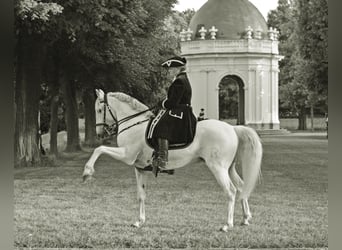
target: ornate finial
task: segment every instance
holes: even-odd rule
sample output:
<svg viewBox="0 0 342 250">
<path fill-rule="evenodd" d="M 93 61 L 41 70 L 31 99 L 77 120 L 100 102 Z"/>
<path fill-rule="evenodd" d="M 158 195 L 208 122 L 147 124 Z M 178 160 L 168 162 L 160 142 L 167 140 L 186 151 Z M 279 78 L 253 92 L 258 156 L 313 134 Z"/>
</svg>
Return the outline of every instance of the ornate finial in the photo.
<svg viewBox="0 0 342 250">
<path fill-rule="evenodd" d="M 191 36 L 193 32 L 194 31 L 189 30 L 191 29 L 189 27 L 185 34 L 186 36 L 186 40 L 189 41 L 191 40 Z"/>
<path fill-rule="evenodd" d="M 211 37 L 211 39 L 216 39 L 216 34 L 218 30 L 218 29 L 215 28 L 215 26 L 212 26 L 211 30 L 210 28 L 209 30 Z"/>
<path fill-rule="evenodd" d="M 274 39 L 275 41 L 274 32 L 274 31 L 272 27 L 270 27 L 268 33 L 269 39 L 273 41 Z"/>
<path fill-rule="evenodd" d="M 257 39 L 262 39 L 262 31 L 260 27 L 255 31 L 254 36 L 254 38 Z"/>
<path fill-rule="evenodd" d="M 180 38 L 183 43 L 186 39 L 187 31 L 186 32 L 183 28 L 182 31 L 180 33 Z"/>
<path fill-rule="evenodd" d="M 279 37 L 279 32 L 275 27 L 273 31 L 274 33 L 274 40 L 276 40 L 277 41 Z"/>
<path fill-rule="evenodd" d="M 203 40 L 205 39 L 205 37 L 207 31 L 204 27 L 203 25 L 200 30 L 197 32 L 199 32 L 201 37 L 199 38 Z"/>
<path fill-rule="evenodd" d="M 251 26 L 248 26 L 245 31 L 246 31 L 246 33 L 245 38 L 248 39 L 252 39 L 252 35 L 253 29 L 252 30 Z"/>
</svg>

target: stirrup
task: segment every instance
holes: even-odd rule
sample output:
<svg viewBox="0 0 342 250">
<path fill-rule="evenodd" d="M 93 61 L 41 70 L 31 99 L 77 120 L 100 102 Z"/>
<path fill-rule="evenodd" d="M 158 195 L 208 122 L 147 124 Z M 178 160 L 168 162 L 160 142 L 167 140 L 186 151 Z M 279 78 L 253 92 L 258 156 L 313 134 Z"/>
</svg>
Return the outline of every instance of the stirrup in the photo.
<svg viewBox="0 0 342 250">
<path fill-rule="evenodd" d="M 168 170 L 164 170 L 165 166 L 167 166 L 168 162 L 163 159 L 159 157 L 155 159 L 153 159 L 152 166 L 152 171 L 156 178 L 158 174 L 160 172 L 168 172 Z"/>
<path fill-rule="evenodd" d="M 155 159 L 153 159 L 152 164 L 152 173 L 153 173 L 156 178 L 159 172 L 160 172 L 159 163 L 159 159 L 157 158 Z"/>
</svg>

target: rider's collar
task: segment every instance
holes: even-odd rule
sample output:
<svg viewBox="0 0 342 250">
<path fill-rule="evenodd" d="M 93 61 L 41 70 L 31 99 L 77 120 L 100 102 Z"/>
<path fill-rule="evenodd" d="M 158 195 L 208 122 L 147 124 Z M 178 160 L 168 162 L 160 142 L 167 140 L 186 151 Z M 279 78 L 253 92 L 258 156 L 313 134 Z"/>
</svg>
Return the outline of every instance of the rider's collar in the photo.
<svg viewBox="0 0 342 250">
<path fill-rule="evenodd" d="M 180 72 L 176 75 L 178 76 L 182 74 L 187 74 L 187 71 L 185 70 Z"/>
</svg>

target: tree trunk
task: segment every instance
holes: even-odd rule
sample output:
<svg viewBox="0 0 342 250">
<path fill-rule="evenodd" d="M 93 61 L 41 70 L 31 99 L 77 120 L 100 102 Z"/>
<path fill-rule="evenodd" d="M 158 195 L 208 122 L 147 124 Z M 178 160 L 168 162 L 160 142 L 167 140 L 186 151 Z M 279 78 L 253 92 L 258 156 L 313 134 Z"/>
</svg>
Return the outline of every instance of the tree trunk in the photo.
<svg viewBox="0 0 342 250">
<path fill-rule="evenodd" d="M 56 156 L 54 157 L 58 157 L 58 143 L 57 139 L 58 129 L 58 118 L 59 96 L 59 86 L 60 88 L 59 77 L 60 72 L 59 65 L 59 60 L 55 56 L 53 65 L 54 69 L 53 78 L 51 84 L 51 100 L 50 113 L 51 111 L 50 118 L 50 154 Z"/>
<path fill-rule="evenodd" d="M 90 146 L 94 146 L 96 142 L 96 125 L 95 110 L 94 105 L 95 107 L 95 101 L 94 90 L 92 89 L 86 89 L 83 93 L 84 112 L 85 120 L 85 144 Z"/>
<path fill-rule="evenodd" d="M 58 91 L 57 94 L 52 95 L 51 101 L 51 105 L 50 109 L 51 113 L 50 120 L 50 154 L 55 156 L 58 157 L 58 145 L 57 141 L 58 125 L 58 114 L 59 98 Z"/>
<path fill-rule="evenodd" d="M 40 162 L 40 155 L 38 133 L 39 128 L 38 125 L 39 100 L 40 92 L 40 86 L 42 79 L 42 69 L 41 64 L 44 53 L 42 47 L 42 43 L 40 39 L 32 35 L 21 34 L 19 45 L 17 68 L 16 74 L 15 97 L 16 115 L 15 122 L 15 165 L 26 166 L 35 165 Z"/>
<path fill-rule="evenodd" d="M 299 119 L 298 130 L 305 130 L 307 129 L 306 118 L 306 111 L 304 106 L 299 112 L 299 117 L 298 117 Z"/>
<path fill-rule="evenodd" d="M 313 133 L 314 129 L 314 108 L 312 104 L 310 108 L 310 114 L 311 126 L 311 130 Z"/>
<path fill-rule="evenodd" d="M 67 137 L 67 141 L 66 152 L 73 152 L 81 150 L 80 143 L 79 131 L 78 116 L 78 112 L 76 94 L 76 84 L 74 80 L 69 76 L 63 75 L 62 79 L 64 100 L 66 105 L 66 119 Z"/>
</svg>

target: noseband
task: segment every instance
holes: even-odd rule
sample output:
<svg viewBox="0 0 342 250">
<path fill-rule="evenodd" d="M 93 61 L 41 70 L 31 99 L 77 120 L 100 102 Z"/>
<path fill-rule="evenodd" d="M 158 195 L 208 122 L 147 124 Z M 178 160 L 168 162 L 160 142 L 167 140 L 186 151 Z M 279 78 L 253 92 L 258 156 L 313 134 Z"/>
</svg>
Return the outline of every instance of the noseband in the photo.
<svg viewBox="0 0 342 250">
<path fill-rule="evenodd" d="M 140 124 L 144 122 L 149 121 L 149 118 L 138 122 L 123 129 L 119 132 L 119 125 L 120 125 L 132 119 L 156 108 L 156 106 L 153 107 L 143 111 L 124 118 L 118 121 L 114 115 L 110 106 L 108 103 L 107 94 L 104 95 L 104 100 L 99 102 L 104 104 L 103 112 L 104 112 L 103 118 L 103 122 L 101 123 L 97 123 L 96 126 L 104 126 L 104 130 L 107 136 L 103 138 L 108 138 L 114 135 L 117 135 L 128 129 L 132 127 Z M 106 109 L 108 109 L 109 113 L 113 119 L 114 123 L 110 125 L 106 123 Z"/>
<path fill-rule="evenodd" d="M 103 136 L 103 138 L 107 138 L 117 134 L 118 132 L 118 121 L 114 115 L 108 103 L 107 96 L 107 94 L 104 95 L 104 100 L 100 101 L 100 103 L 104 103 L 103 110 L 103 122 L 101 123 L 96 123 L 96 126 L 103 126 L 105 131 L 106 135 Z M 113 119 L 114 121 L 114 123 L 109 125 L 106 121 L 106 109 L 108 109 L 109 113 Z"/>
</svg>

